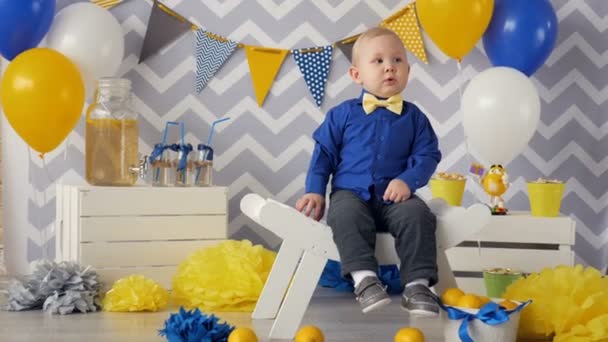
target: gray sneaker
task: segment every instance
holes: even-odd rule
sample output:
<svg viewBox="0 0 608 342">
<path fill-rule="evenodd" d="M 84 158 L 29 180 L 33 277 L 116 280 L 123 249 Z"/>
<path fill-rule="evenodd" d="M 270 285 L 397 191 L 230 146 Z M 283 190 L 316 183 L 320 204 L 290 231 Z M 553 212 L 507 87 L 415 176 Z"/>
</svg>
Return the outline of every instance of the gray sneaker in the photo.
<svg viewBox="0 0 608 342">
<path fill-rule="evenodd" d="M 401 308 L 409 312 L 414 315 L 430 317 L 435 317 L 439 315 L 439 306 L 437 302 L 437 296 L 426 286 L 422 284 L 415 284 L 406 287 L 402 295 L 401 304 Z"/>
<path fill-rule="evenodd" d="M 387 293 L 385 288 L 377 277 L 371 276 L 367 276 L 357 286 L 354 291 L 357 300 L 360 304 L 363 313 L 367 313 L 380 308 L 390 303 L 391 300 Z"/>
</svg>

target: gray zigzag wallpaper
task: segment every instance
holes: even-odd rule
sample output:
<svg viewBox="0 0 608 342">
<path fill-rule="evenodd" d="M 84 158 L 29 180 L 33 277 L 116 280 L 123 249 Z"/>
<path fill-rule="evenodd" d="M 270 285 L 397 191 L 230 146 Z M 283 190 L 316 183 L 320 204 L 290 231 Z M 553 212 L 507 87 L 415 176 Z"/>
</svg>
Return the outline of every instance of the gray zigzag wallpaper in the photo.
<svg viewBox="0 0 608 342">
<path fill-rule="evenodd" d="M 195 38 L 192 32 L 142 64 L 137 63 L 152 2 L 143 0 L 129 0 L 112 10 L 122 25 L 126 40 L 126 54 L 121 73 L 133 81 L 135 105 L 141 114 L 141 153 L 148 153 L 159 139 L 166 120 L 178 120 L 187 123 L 187 140 L 194 142 L 206 139 L 212 120 L 228 115 L 232 120 L 217 129 L 214 142 L 217 153 L 215 164 L 215 183 L 230 186 L 230 230 L 233 238 L 247 238 L 273 248 L 280 242 L 239 214 L 238 204 L 243 194 L 253 191 L 293 205 L 302 193 L 305 175 L 313 145 L 310 136 L 330 107 L 359 93 L 347 74 L 348 61 L 339 51 L 335 51 L 324 103 L 321 108 L 317 108 L 292 57 L 286 59 L 263 108 L 257 107 L 244 50 L 237 50 L 200 95 L 194 92 L 195 59 L 193 55 Z M 541 123 L 528 148 L 508 166 L 513 185 L 506 197 L 511 210 L 527 210 L 528 204 L 525 181 L 539 177 L 559 178 L 568 182 L 562 211 L 577 219 L 577 260 L 602 268 L 608 261 L 608 38 L 608 0 L 552 0 L 561 25 L 558 42 L 548 62 L 532 77 L 542 99 Z M 166 4 L 202 27 L 240 42 L 288 49 L 325 45 L 375 25 L 410 2 L 406 0 L 365 1 L 361 0 L 166 0 Z M 425 37 L 430 64 L 422 64 L 411 55 L 412 71 L 410 83 L 404 94 L 405 98 L 418 104 L 428 115 L 439 137 L 444 157 L 439 169 L 460 172 L 468 169 L 459 109 L 459 88 L 461 81 L 455 61 L 448 59 Z M 68 147 L 50 155 L 48 167 L 50 178 L 83 182 L 84 126 L 82 121 L 70 136 Z M 48 196 L 47 203 L 39 206 L 33 197 L 29 206 L 29 221 L 41 231 L 52 229 L 55 206 L 53 196 Z M 463 71 L 466 80 L 490 65 L 479 44 L 464 60 Z M 38 163 L 30 162 L 30 176 L 37 191 L 52 193 L 52 186 Z M 465 204 L 485 197 L 479 185 L 468 183 Z M 32 239 L 28 244 L 28 258 L 32 260 L 40 257 L 42 248 Z M 47 249 L 54 246 L 53 234 L 48 234 Z M 59 9 L 75 1 L 58 0 Z M 422 197 L 429 197 L 429 189 L 421 190 Z"/>
</svg>

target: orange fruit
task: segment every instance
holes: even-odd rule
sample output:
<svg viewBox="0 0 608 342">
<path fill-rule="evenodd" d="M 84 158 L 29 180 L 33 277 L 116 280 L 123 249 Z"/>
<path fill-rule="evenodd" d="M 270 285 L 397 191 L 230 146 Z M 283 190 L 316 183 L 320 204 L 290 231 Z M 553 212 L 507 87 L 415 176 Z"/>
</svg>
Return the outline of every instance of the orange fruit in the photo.
<svg viewBox="0 0 608 342">
<path fill-rule="evenodd" d="M 507 299 L 504 300 L 497 304 L 507 310 L 511 310 L 516 309 L 518 305 L 515 303 Z"/>
<path fill-rule="evenodd" d="M 457 288 L 447 288 L 441 296 L 441 300 L 444 305 L 455 306 L 460 297 L 464 296 L 464 292 L 461 290 Z"/>
<path fill-rule="evenodd" d="M 257 336 L 253 330 L 249 328 L 244 327 L 240 327 L 235 329 L 231 332 L 231 333 L 228 338 L 228 342 L 258 342 L 258 340 Z"/>
<path fill-rule="evenodd" d="M 322 332 L 318 327 L 310 325 L 311 326 L 305 326 L 300 329 L 297 333 L 295 337 L 295 342 L 324 342 L 324 336 Z"/>
<path fill-rule="evenodd" d="M 424 334 L 418 329 L 417 328 L 409 327 L 404 327 L 406 328 L 401 328 L 396 334 L 394 340 L 394 342 L 424 342 L 425 340 Z"/>
<path fill-rule="evenodd" d="M 456 304 L 456 306 L 466 308 L 477 309 L 481 308 L 482 304 L 482 300 L 477 296 L 473 294 L 465 294 L 465 295 L 459 298 Z"/>
</svg>

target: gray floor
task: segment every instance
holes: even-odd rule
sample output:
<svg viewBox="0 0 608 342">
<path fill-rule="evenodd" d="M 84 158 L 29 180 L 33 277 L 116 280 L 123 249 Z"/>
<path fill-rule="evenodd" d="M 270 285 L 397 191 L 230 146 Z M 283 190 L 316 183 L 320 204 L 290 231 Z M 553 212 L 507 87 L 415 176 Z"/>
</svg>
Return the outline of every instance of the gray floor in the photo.
<svg viewBox="0 0 608 342">
<path fill-rule="evenodd" d="M 105 313 L 79 314 L 64 316 L 51 316 L 39 311 L 17 312 L 0 312 L 0 341 L 160 341 L 164 340 L 156 335 L 174 307 L 161 312 L 155 313 Z M 392 341 L 396 331 L 402 326 L 416 326 L 424 331 L 427 341 L 442 341 L 442 319 L 422 319 L 414 321 L 409 320 L 408 315 L 399 308 L 397 296 L 389 307 L 379 312 L 366 315 L 361 314 L 351 294 L 320 288 L 316 293 L 306 314 L 304 324 L 314 324 L 323 330 L 327 341 L 366 341 Z M 235 325 L 253 327 L 261 341 L 268 341 L 266 337 L 270 328 L 270 321 L 252 321 L 247 313 L 219 313 L 220 317 Z"/>
<path fill-rule="evenodd" d="M 172 307 L 162 312 L 152 313 L 105 313 L 77 314 L 65 316 L 51 316 L 39 311 L 17 312 L 0 312 L 0 341 L 84 341 L 88 342 L 105 341 L 164 341 L 157 334 L 163 323 L 176 308 Z M 318 288 L 302 323 L 316 325 L 324 331 L 326 341 L 373 342 L 394 341 L 394 335 L 399 328 L 406 326 L 416 326 L 424 332 L 427 342 L 443 341 L 443 319 L 411 319 L 399 307 L 399 297 L 394 297 L 390 306 L 382 310 L 366 315 L 361 314 L 355 301 L 350 293 L 340 293 L 333 290 Z M 251 321 L 249 313 L 218 313 L 220 317 L 233 325 L 253 327 L 261 341 L 270 341 L 266 337 L 270 329 L 270 321 Z"/>
</svg>

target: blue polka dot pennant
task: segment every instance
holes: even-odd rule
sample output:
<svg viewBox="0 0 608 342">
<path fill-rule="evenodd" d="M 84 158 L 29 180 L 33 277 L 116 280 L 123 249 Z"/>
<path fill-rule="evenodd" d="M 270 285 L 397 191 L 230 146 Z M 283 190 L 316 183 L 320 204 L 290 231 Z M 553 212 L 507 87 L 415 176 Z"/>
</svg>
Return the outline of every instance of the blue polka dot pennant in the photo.
<svg viewBox="0 0 608 342">
<path fill-rule="evenodd" d="M 316 104 L 320 107 L 323 101 L 325 87 L 328 77 L 333 50 L 333 46 L 329 45 L 327 46 L 308 49 L 295 49 L 291 51 L 294 58 L 300 70 L 304 77 L 306 83 L 315 100 Z"/>
</svg>

